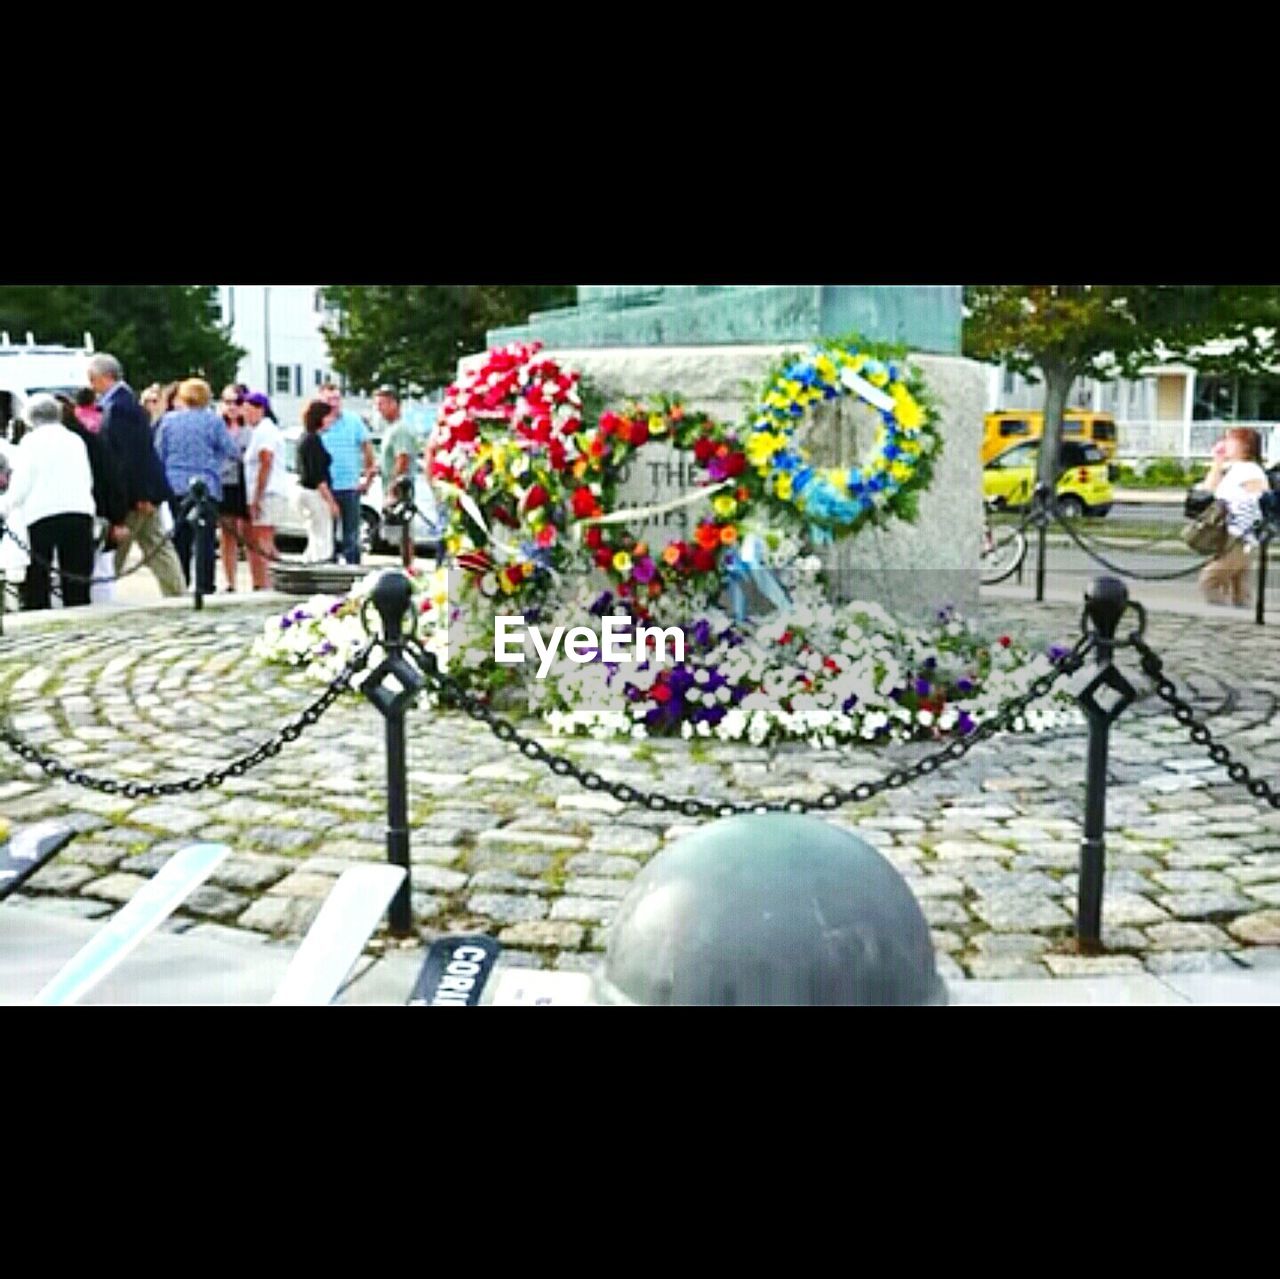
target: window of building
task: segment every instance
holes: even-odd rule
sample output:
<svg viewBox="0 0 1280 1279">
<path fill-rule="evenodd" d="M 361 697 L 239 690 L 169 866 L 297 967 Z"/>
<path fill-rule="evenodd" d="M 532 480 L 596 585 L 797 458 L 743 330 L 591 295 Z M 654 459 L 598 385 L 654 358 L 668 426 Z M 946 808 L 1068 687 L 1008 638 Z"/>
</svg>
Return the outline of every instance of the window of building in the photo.
<svg viewBox="0 0 1280 1279">
<path fill-rule="evenodd" d="M 1012 395 L 1015 389 L 1016 375 L 1012 370 L 1007 369 L 1004 371 L 1003 388 L 1003 393 L 1007 395 Z"/>
<path fill-rule="evenodd" d="M 274 371 L 273 382 L 273 393 L 279 395 L 288 395 L 291 387 L 291 368 L 286 365 L 276 365 L 272 367 Z"/>
<path fill-rule="evenodd" d="M 299 364 L 294 366 L 294 394 L 300 398 L 303 393 L 303 366 Z"/>
<path fill-rule="evenodd" d="M 319 368 L 314 370 L 314 384 L 317 389 L 322 386 L 324 379 L 323 370 Z"/>
<path fill-rule="evenodd" d="M 313 310 L 317 313 L 322 313 L 325 309 L 325 304 L 322 288 L 316 288 L 314 292 L 313 301 Z"/>
</svg>

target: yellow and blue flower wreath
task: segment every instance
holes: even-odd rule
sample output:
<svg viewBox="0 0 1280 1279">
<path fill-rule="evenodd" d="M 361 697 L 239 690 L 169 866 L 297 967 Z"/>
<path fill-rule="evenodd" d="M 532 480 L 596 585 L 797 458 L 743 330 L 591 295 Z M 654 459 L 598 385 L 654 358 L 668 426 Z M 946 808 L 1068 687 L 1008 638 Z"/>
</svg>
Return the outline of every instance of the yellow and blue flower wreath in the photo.
<svg viewBox="0 0 1280 1279">
<path fill-rule="evenodd" d="M 770 381 L 754 414 L 744 443 L 748 461 L 764 479 L 765 495 L 808 523 L 816 541 L 848 535 L 888 515 L 914 519 L 917 494 L 927 488 L 941 443 L 925 388 L 916 372 L 908 368 L 899 351 L 876 347 L 857 338 L 824 342 L 801 358 L 789 361 Z M 873 448 L 859 466 L 819 468 L 811 464 L 807 453 L 794 442 L 794 429 L 811 405 L 853 393 L 876 409 L 880 417 Z"/>
</svg>

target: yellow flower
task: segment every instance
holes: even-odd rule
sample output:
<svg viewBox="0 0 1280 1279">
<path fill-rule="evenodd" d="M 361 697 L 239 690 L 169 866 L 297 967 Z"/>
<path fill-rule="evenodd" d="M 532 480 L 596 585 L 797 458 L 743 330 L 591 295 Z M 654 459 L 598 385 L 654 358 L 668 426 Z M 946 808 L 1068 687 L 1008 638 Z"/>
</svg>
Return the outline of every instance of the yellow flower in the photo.
<svg viewBox="0 0 1280 1279">
<path fill-rule="evenodd" d="M 904 462 L 899 461 L 895 461 L 890 468 L 890 473 L 892 477 L 900 482 L 904 482 L 910 479 L 913 473 L 913 468 Z"/>
<path fill-rule="evenodd" d="M 462 538 L 457 535 L 453 535 L 447 538 L 446 545 L 449 553 L 455 555 L 461 550 L 462 544 Z"/>
<path fill-rule="evenodd" d="M 919 456 L 922 450 L 922 446 L 918 440 L 913 438 L 902 438 L 899 443 L 899 447 L 903 453 L 913 457 Z"/>
<path fill-rule="evenodd" d="M 661 434 L 665 432 L 667 428 L 667 418 L 661 413 L 651 413 L 648 419 L 648 428 L 651 435 Z"/>
<path fill-rule="evenodd" d="M 822 476 L 827 482 L 840 491 L 848 490 L 849 483 L 849 470 L 840 468 L 832 468 L 823 472 Z"/>
<path fill-rule="evenodd" d="M 625 573 L 629 572 L 632 566 L 632 561 L 630 555 L 624 551 L 619 551 L 614 556 L 612 562 L 613 568 L 620 573 Z"/>
<path fill-rule="evenodd" d="M 726 494 L 722 494 L 715 497 L 712 502 L 713 508 L 717 515 L 723 518 L 727 518 L 733 514 L 737 506 L 737 502 L 733 497 Z"/>
<path fill-rule="evenodd" d="M 775 491 L 778 498 L 785 501 L 791 499 L 792 493 L 792 478 L 790 474 L 785 472 L 778 475 L 775 482 Z"/>
<path fill-rule="evenodd" d="M 816 370 L 823 379 L 827 381 L 834 381 L 837 375 L 835 367 L 829 356 L 824 353 L 818 357 L 815 363 Z"/>
<path fill-rule="evenodd" d="M 764 431 L 756 431 L 747 439 L 746 452 L 750 464 L 758 468 L 767 464 L 774 454 L 785 446 L 786 440 L 783 435 Z"/>
<path fill-rule="evenodd" d="M 888 374 L 886 370 L 881 370 L 870 375 L 867 379 L 871 384 L 877 387 L 882 387 L 888 383 L 889 379 Z"/>
</svg>

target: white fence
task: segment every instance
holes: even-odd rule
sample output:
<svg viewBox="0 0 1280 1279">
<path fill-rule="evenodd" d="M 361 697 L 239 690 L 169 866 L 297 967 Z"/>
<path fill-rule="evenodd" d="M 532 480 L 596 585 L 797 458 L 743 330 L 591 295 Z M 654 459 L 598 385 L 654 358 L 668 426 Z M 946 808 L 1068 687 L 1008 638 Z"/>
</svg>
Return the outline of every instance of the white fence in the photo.
<svg viewBox="0 0 1280 1279">
<path fill-rule="evenodd" d="M 1209 458 L 1213 445 L 1233 426 L 1248 426 L 1259 431 L 1262 437 L 1263 457 L 1270 464 L 1280 459 L 1280 422 L 1170 421 L 1121 420 L 1117 422 L 1117 454 L 1121 460 L 1166 457 L 1184 460 Z"/>
</svg>

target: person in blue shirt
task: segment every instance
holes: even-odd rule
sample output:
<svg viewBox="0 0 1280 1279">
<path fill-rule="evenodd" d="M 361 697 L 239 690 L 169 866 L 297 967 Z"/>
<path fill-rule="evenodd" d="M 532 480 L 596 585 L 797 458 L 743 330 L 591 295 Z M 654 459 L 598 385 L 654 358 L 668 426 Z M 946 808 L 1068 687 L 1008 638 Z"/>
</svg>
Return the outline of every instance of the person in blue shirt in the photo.
<svg viewBox="0 0 1280 1279">
<path fill-rule="evenodd" d="M 192 550 L 195 545 L 196 571 L 201 594 L 214 594 L 215 532 L 217 521 L 217 507 L 223 496 L 221 473 L 225 463 L 237 455 L 236 445 L 221 417 L 209 407 L 213 395 L 208 383 L 195 377 L 182 382 L 177 392 L 177 408 L 162 417 L 156 428 L 156 447 L 174 496 L 170 503 L 175 523 L 173 540 L 186 582 L 190 585 Z M 205 521 L 197 526 L 188 521 L 181 506 L 193 480 L 202 480 L 214 505 L 207 508 Z"/>
<path fill-rule="evenodd" d="M 367 427 L 359 416 L 341 411 L 341 391 L 332 383 L 326 383 L 320 388 L 318 398 L 332 409 L 338 416 L 324 432 L 324 445 L 331 457 L 332 491 L 340 509 L 341 529 L 339 544 L 336 550 L 348 564 L 357 565 L 361 562 L 361 497 L 368 489 L 378 470 L 377 460 Z"/>
</svg>

